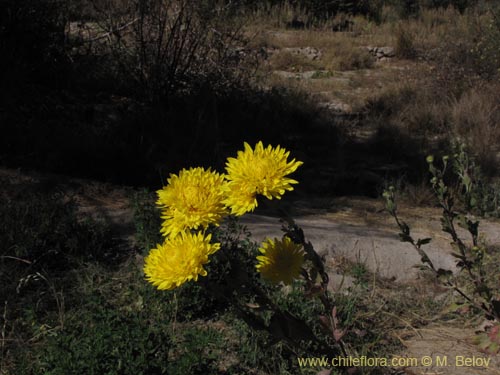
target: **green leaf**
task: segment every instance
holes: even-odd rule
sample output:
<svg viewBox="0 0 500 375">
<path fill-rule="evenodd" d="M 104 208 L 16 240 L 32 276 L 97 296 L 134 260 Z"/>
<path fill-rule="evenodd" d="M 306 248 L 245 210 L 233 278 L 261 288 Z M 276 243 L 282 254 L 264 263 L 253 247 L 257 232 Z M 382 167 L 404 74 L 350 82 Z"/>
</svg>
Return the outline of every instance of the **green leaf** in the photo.
<svg viewBox="0 0 500 375">
<path fill-rule="evenodd" d="M 418 247 L 423 246 L 421 245 L 425 245 L 431 242 L 432 238 L 425 238 L 423 239 L 418 239 L 417 244 Z"/>
<path fill-rule="evenodd" d="M 410 233 L 410 229 L 408 225 L 403 221 L 402 223 L 401 221 L 401 228 L 402 232 L 406 235 L 409 235 Z"/>
<path fill-rule="evenodd" d="M 472 222 L 471 220 L 467 220 L 467 227 L 472 236 L 477 237 L 478 235 L 478 231 L 479 221 Z"/>
<path fill-rule="evenodd" d="M 399 235 L 402 242 L 408 242 L 413 243 L 413 241 L 412 237 L 404 233 L 400 233 Z"/>
<path fill-rule="evenodd" d="M 449 276 L 453 275 L 453 272 L 450 270 L 448 270 L 440 268 L 437 271 L 437 276 L 440 277 L 445 276 Z"/>
<path fill-rule="evenodd" d="M 449 254 L 456 258 L 461 260 L 464 261 L 466 260 L 466 256 L 465 258 L 463 255 L 456 253 L 451 253 Z"/>
<path fill-rule="evenodd" d="M 492 299 L 491 304 L 496 315 L 500 317 L 500 300 L 493 300 Z"/>
</svg>

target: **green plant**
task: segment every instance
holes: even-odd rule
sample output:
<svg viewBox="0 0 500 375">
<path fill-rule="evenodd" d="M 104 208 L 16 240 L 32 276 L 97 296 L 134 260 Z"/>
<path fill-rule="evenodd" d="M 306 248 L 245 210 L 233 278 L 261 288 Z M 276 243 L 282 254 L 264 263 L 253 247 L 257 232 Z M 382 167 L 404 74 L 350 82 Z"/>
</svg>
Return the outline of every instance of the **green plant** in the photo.
<svg viewBox="0 0 500 375">
<path fill-rule="evenodd" d="M 459 30 L 444 37 L 445 44 L 441 47 L 447 50 L 447 54 L 442 54 L 442 61 L 440 63 L 444 69 L 451 70 L 447 77 L 451 74 L 460 76 L 465 80 L 461 91 L 471 87 L 471 83 L 479 78 L 487 82 L 494 82 L 498 78 L 500 66 L 499 38 L 500 32 L 500 8 L 494 2 L 477 7 L 465 18 L 466 22 L 462 32 L 466 33 L 463 37 L 459 38 L 456 34 Z"/>
<path fill-rule="evenodd" d="M 274 345 L 282 345 L 292 351 L 307 348 L 307 352 L 332 356 L 339 352 L 346 353 L 342 338 L 346 332 L 340 329 L 335 307 L 327 288 L 328 278 L 323 261 L 314 249 L 311 243 L 306 241 L 302 230 L 290 219 L 284 220 L 283 239 L 266 240 L 259 249 L 232 236 L 231 232 L 242 231 L 235 222 L 235 218 L 255 209 L 259 204 L 257 197 L 262 195 L 269 199 L 278 198 L 298 182 L 287 177 L 303 163 L 295 160 L 288 161 L 289 153 L 280 147 L 264 146 L 260 140 L 253 149 L 247 142 L 235 158 L 227 158 L 226 175 L 202 168 L 182 169 L 178 175 L 171 175 L 166 186 L 158 192 L 158 202 L 162 215 L 162 233 L 166 236 L 163 244 L 153 248 L 145 259 L 144 271 L 147 280 L 160 290 L 174 291 L 193 286 L 208 297 L 206 301 L 212 301 L 217 311 L 225 312 L 221 306 L 233 313 L 255 330 L 265 333 Z M 300 315 L 303 310 L 294 311 L 295 303 L 288 305 L 288 299 L 274 298 L 274 294 L 282 292 L 282 284 L 288 284 L 299 278 L 303 280 L 299 293 L 303 296 L 316 299 L 321 316 Z M 220 226 L 227 217 L 229 233 L 220 232 Z"/>
<path fill-rule="evenodd" d="M 457 176 L 460 187 L 459 192 L 459 198 L 464 202 L 466 210 L 475 214 L 482 216 L 487 216 L 500 217 L 500 185 L 487 181 L 480 168 L 476 163 L 473 157 L 469 155 L 464 144 L 457 141 L 453 147 L 454 154 L 452 160 L 453 173 Z"/>
<path fill-rule="evenodd" d="M 460 137 L 463 143 L 467 145 L 470 152 L 475 158 L 476 162 L 481 166 L 483 171 L 490 175 L 494 174 L 497 167 L 496 156 L 496 150 L 492 147 L 500 138 L 500 128 L 498 124 L 500 120 L 500 107 L 493 92 L 498 90 L 498 86 L 485 84 L 480 88 L 474 88 L 462 94 L 459 98 L 452 101 L 451 106 L 451 121 L 452 129 L 457 137 Z"/>
<path fill-rule="evenodd" d="M 148 190 L 143 190 L 134 193 L 131 199 L 134 216 L 135 232 L 135 238 L 143 252 L 149 251 L 152 247 L 161 242 L 160 228 L 161 223 L 159 211 L 156 205 L 154 196 Z"/>
<path fill-rule="evenodd" d="M 109 228 L 103 220 L 98 221 L 88 218 L 79 219 L 73 202 L 64 202 L 62 196 L 55 194 L 28 193 L 14 200 L 9 198 L 4 200 L 4 204 L 0 208 L 0 220 L 3 224 L 3 229 L 0 233 L 0 254 L 3 264 L 9 259 L 18 258 L 29 263 L 31 269 L 38 270 L 45 267 L 62 269 L 82 260 L 104 260 L 115 255 L 111 250 L 112 244 Z"/>
<path fill-rule="evenodd" d="M 367 69 L 372 68 L 375 62 L 375 59 L 367 50 L 358 48 L 349 47 L 337 53 L 336 60 L 333 64 L 339 70 L 352 70 Z"/>
<path fill-rule="evenodd" d="M 364 265 L 360 260 L 355 263 L 352 266 L 351 271 L 350 269 L 351 274 L 355 279 L 355 283 L 361 285 L 366 285 L 367 281 L 368 273 L 368 271 L 365 265 Z"/>
<path fill-rule="evenodd" d="M 186 329 L 174 339 L 175 346 L 168 367 L 168 374 L 182 375 L 187 373 L 192 374 L 209 374 L 218 372 L 218 365 L 224 353 L 225 338 L 223 336 L 222 332 L 211 327 L 199 327 L 193 326 Z"/>
<path fill-rule="evenodd" d="M 330 78 L 334 76 L 334 73 L 330 71 L 315 71 L 311 77 L 311 79 L 321 79 Z"/>
<path fill-rule="evenodd" d="M 81 314 L 73 315 L 72 320 L 67 323 L 64 330 L 53 336 L 49 336 L 40 352 L 34 374 L 75 374 L 79 373 L 96 374 L 114 374 L 167 373 L 168 362 L 166 361 L 172 342 L 169 335 L 168 322 L 157 321 L 152 325 L 143 311 L 120 311 L 112 308 L 104 301 L 81 307 Z"/>
<path fill-rule="evenodd" d="M 70 290 L 77 289 L 71 276 L 73 272 L 81 272 L 87 263 L 108 264 L 111 260 L 115 263 L 124 254 L 118 254 L 108 226 L 104 221 L 85 217 L 77 211 L 75 204 L 58 193 L 36 193 L 26 189 L 12 197 L 8 195 L 2 197 L 4 203 L 0 208 L 0 217 L 3 227 L 0 237 L 2 244 L 0 248 L 0 281 L 2 285 L 0 292 L 0 298 L 5 304 L 2 333 L 2 370 L 6 368 L 7 373 L 14 368 L 14 372 L 19 374 L 32 373 L 29 369 L 34 365 L 39 343 L 64 334 L 65 330 L 71 326 L 72 307 L 75 296 Z"/>
<path fill-rule="evenodd" d="M 245 58 L 252 55 L 251 51 L 242 52 L 237 49 L 246 44 L 232 4 L 213 1 L 171 0 L 133 0 L 101 3 L 97 0 L 92 0 L 97 16 L 96 22 L 103 31 L 102 35 L 91 38 L 83 43 L 93 43 L 102 39 L 108 39 L 106 50 L 111 51 L 117 64 L 117 68 L 141 89 L 144 96 L 152 103 L 167 102 L 173 96 L 188 92 L 202 85 L 211 85 L 213 89 L 226 88 L 237 81 L 237 76 L 242 79 L 247 71 L 237 67 L 250 59 Z"/>
<path fill-rule="evenodd" d="M 430 242 L 432 238 L 414 239 L 411 235 L 410 227 L 398 217 L 394 188 L 390 187 L 383 195 L 386 201 L 386 207 L 388 211 L 394 218 L 401 231 L 400 236 L 402 241 L 410 243 L 420 255 L 424 269 L 431 271 L 446 285 L 462 296 L 469 305 L 485 314 L 488 319 L 500 320 L 500 301 L 498 291 L 485 269 L 485 264 L 488 254 L 486 246 L 479 242 L 478 232 L 479 222 L 472 220 L 465 214 L 458 213 L 455 208 L 456 196 L 448 185 L 445 176 L 451 158 L 445 155 L 442 159 L 442 167 L 435 167 L 433 156 L 429 156 L 427 160 L 432 177 L 431 183 L 438 202 L 443 211 L 441 220 L 442 230 L 451 236 L 454 251 L 452 255 L 457 259 L 457 267 L 464 273 L 471 284 L 470 290 L 460 286 L 452 271 L 435 267 L 432 261 L 422 247 Z M 467 230 L 471 237 L 471 242 L 467 243 L 460 237 L 457 231 L 457 225 Z M 462 183 L 466 182 L 466 189 L 471 190 L 470 181 L 465 175 L 460 176 Z M 463 170 L 458 169 L 459 174 Z"/>
<path fill-rule="evenodd" d="M 398 57 L 404 58 L 411 59 L 416 57 L 416 52 L 414 40 L 414 36 L 409 29 L 402 24 L 398 26 L 396 33 L 396 53 Z"/>
<path fill-rule="evenodd" d="M 318 66 L 318 62 L 310 60 L 306 57 L 302 55 L 285 51 L 281 51 L 278 53 L 276 53 L 270 58 L 269 63 L 272 67 L 272 68 L 276 70 L 299 71 L 316 69 Z"/>
<path fill-rule="evenodd" d="M 474 339 L 475 344 L 479 346 L 482 350 L 489 354 L 494 355 L 500 353 L 500 324 L 495 324 L 485 333 L 478 334 Z"/>
</svg>

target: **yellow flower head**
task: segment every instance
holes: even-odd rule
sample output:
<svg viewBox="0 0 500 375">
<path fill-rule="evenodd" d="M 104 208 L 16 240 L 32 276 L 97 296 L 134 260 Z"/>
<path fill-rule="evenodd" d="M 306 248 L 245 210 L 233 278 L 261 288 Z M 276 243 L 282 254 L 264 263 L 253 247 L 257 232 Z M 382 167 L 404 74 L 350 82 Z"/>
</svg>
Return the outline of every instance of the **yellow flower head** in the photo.
<svg viewBox="0 0 500 375">
<path fill-rule="evenodd" d="M 285 192 L 293 190 L 292 184 L 296 184 L 298 182 L 286 177 L 297 169 L 303 163 L 294 159 L 288 163 L 287 159 L 290 153 L 279 146 L 274 148 L 270 145 L 265 149 L 262 142 L 258 142 L 253 150 L 249 144 L 245 142 L 244 145 L 245 150 L 238 152 L 237 158 L 228 158 L 226 165 L 227 177 L 228 183 L 226 187 L 227 196 L 225 203 L 230 207 L 233 214 L 242 215 L 249 211 L 253 211 L 257 205 L 257 194 L 263 195 L 269 199 L 275 198 L 280 199 Z"/>
<path fill-rule="evenodd" d="M 173 238 L 169 238 L 162 244 L 151 250 L 149 254 L 145 259 L 144 271 L 147 279 L 150 282 L 160 290 L 170 290 L 175 288 L 190 280 L 197 280 L 199 275 L 206 276 L 207 272 L 202 266 L 209 262 L 208 256 L 220 249 L 220 243 L 210 244 L 211 235 L 205 236 L 201 233 L 194 234 L 187 232 L 182 232 L 180 235 Z"/>
<path fill-rule="evenodd" d="M 299 277 L 304 260 L 304 253 L 301 245 L 295 243 L 288 237 L 283 237 L 282 241 L 275 239 L 276 240 L 267 239 L 259 250 L 263 255 L 257 256 L 258 264 L 255 266 L 263 278 L 277 284 L 281 281 L 288 285 L 295 279 Z"/>
<path fill-rule="evenodd" d="M 205 227 L 211 224 L 217 225 L 227 212 L 223 201 L 225 197 L 223 187 L 226 183 L 223 176 L 218 173 L 198 167 L 198 168 L 185 169 L 181 170 L 178 176 L 171 174 L 168 180 L 168 185 L 161 190 L 157 191 L 158 196 L 157 205 L 162 208 L 162 218 L 164 219 L 161 231 L 165 236 L 175 236 L 179 233 L 187 229 L 198 229 L 198 227 Z"/>
</svg>

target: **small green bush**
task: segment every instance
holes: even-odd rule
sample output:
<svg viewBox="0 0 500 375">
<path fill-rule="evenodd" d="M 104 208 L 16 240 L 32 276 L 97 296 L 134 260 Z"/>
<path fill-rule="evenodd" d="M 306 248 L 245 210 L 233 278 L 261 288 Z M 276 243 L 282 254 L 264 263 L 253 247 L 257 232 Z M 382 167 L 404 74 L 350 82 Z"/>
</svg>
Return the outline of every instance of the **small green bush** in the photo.
<svg viewBox="0 0 500 375">
<path fill-rule="evenodd" d="M 56 194 L 28 193 L 23 196 L 14 200 L 9 198 L 5 199 L 0 209 L 0 221 L 2 225 L 2 231 L 0 231 L 0 255 L 17 257 L 32 263 L 32 268 L 37 269 L 44 267 L 59 269 L 64 268 L 80 260 L 102 260 L 111 255 L 110 251 L 112 242 L 109 229 L 103 221 L 98 221 L 88 218 L 78 219 L 76 207 L 72 202 L 64 202 L 62 196 Z"/>
<path fill-rule="evenodd" d="M 367 51 L 363 49 L 355 48 L 350 48 L 342 52 L 337 58 L 336 64 L 334 64 L 338 70 L 344 71 L 349 70 L 353 70 L 368 69 L 373 67 L 375 62 L 375 58 Z"/>
<path fill-rule="evenodd" d="M 42 346 L 37 353 L 38 357 L 30 373 L 27 367 L 32 365 L 25 363 L 19 374 L 48 374 L 53 375 L 86 374 L 130 375 L 143 374 L 167 374 L 168 362 L 168 355 L 171 345 L 168 326 L 170 322 L 154 321 L 143 311 L 128 311 L 118 310 L 105 301 L 95 299 L 94 303 L 80 306 L 81 313 L 73 316 L 71 321 L 66 323 L 64 329 L 46 338 Z"/>
<path fill-rule="evenodd" d="M 486 78 L 491 79 L 500 75 L 500 6 L 490 8 L 489 13 L 485 21 L 479 21 L 474 30 L 473 29 L 475 43 L 472 47 L 471 52 L 475 59 L 476 69 L 479 74 Z"/>
<path fill-rule="evenodd" d="M 442 210 L 441 223 L 443 232 L 448 234 L 452 240 L 451 244 L 453 251 L 451 255 L 457 259 L 456 266 L 460 272 L 456 273 L 449 269 L 438 268 L 424 250 L 425 246 L 431 242 L 433 238 L 421 238 L 415 239 L 411 234 L 411 227 L 398 217 L 394 186 L 392 186 L 382 194 L 386 201 L 386 209 L 395 220 L 400 230 L 399 236 L 402 242 L 410 243 L 421 257 L 421 269 L 434 274 L 443 285 L 457 293 L 471 309 L 482 314 L 489 320 L 495 320 L 497 325 L 500 320 L 500 302 L 498 292 L 498 285 L 494 273 L 488 272 L 490 262 L 494 253 L 479 235 L 479 222 L 471 214 L 480 204 L 473 193 L 477 182 L 470 174 L 475 169 L 462 145 L 457 145 L 453 156 L 444 155 L 439 163 L 435 161 L 434 156 L 430 155 L 426 158 L 432 178 L 430 182 L 439 206 Z M 456 206 L 457 198 L 465 198 L 465 210 L 459 211 Z M 457 192 L 449 183 L 457 178 L 460 186 Z M 458 233 L 457 227 L 464 229 L 468 234 L 469 239 Z M 457 280 L 461 273 L 465 281 Z"/>
<path fill-rule="evenodd" d="M 416 51 L 414 43 L 414 37 L 411 32 L 406 29 L 403 25 L 400 25 L 396 32 L 396 53 L 398 57 L 404 58 L 411 59 L 416 57 Z"/>
<path fill-rule="evenodd" d="M 136 229 L 135 234 L 136 232 L 135 238 L 139 246 L 143 253 L 146 253 L 157 244 L 161 243 L 162 239 L 160 233 L 161 221 L 159 208 L 155 204 L 155 196 L 147 190 L 143 190 L 133 194 L 132 204 L 134 215 L 134 221 Z"/>
<path fill-rule="evenodd" d="M 467 149 L 464 144 L 458 143 L 453 144 L 453 154 L 452 165 L 454 173 L 458 177 L 459 189 L 459 198 L 463 203 L 468 212 L 485 217 L 500 217 L 500 183 L 489 180 L 483 173 L 480 167 L 476 162 L 475 159 Z"/>
</svg>

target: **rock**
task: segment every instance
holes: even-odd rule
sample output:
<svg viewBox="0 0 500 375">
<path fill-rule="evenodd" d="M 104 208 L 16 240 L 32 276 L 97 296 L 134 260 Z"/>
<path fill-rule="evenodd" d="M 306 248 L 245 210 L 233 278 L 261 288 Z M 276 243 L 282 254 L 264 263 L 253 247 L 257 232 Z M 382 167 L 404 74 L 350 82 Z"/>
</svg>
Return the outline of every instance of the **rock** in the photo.
<svg viewBox="0 0 500 375">
<path fill-rule="evenodd" d="M 352 107 L 348 104 L 345 103 L 338 100 L 334 100 L 326 103 L 322 103 L 321 106 L 326 107 L 328 110 L 339 113 L 351 113 L 352 111 Z"/>
<path fill-rule="evenodd" d="M 289 48 L 283 48 L 282 51 L 297 55 L 301 55 L 312 61 L 321 59 L 322 54 L 320 50 L 314 47 L 291 47 Z"/>
<path fill-rule="evenodd" d="M 303 79 L 307 80 L 312 79 L 322 78 L 322 76 L 327 76 L 332 73 L 328 71 L 318 71 L 318 70 L 299 72 L 290 72 L 277 70 L 273 72 L 273 73 L 281 77 L 286 78 L 296 79 L 298 80 Z"/>
<path fill-rule="evenodd" d="M 362 262 L 366 268 L 382 277 L 400 282 L 407 282 L 418 278 L 419 270 L 415 266 L 421 265 L 421 258 L 412 245 L 400 241 L 397 228 L 387 215 L 381 215 L 371 218 L 377 223 L 351 222 L 344 220 L 341 213 L 334 214 L 310 215 L 297 218 L 296 222 L 304 231 L 307 241 L 311 241 L 317 252 L 328 260 L 341 256 L 353 262 Z M 412 235 L 415 239 L 429 237 L 433 240 L 425 246 L 425 250 L 435 267 L 457 271 L 456 260 L 451 254 L 450 238 L 441 232 L 441 224 L 437 218 L 431 221 L 427 219 L 422 219 L 412 226 Z M 281 225 L 278 218 L 251 214 L 247 214 L 240 219 L 242 224 L 246 225 L 252 234 L 252 238 L 256 241 L 261 242 L 267 237 L 282 237 Z M 482 221 L 479 229 L 485 236 L 489 243 L 498 245 L 500 241 L 500 224 L 492 222 L 487 224 Z"/>
<path fill-rule="evenodd" d="M 392 47 L 379 47 L 378 52 L 380 52 L 382 53 L 384 57 L 394 57 L 395 55 L 395 49 Z"/>
<path fill-rule="evenodd" d="M 312 79 L 317 73 L 317 71 L 306 71 L 301 73 L 301 78 L 304 79 Z"/>
<path fill-rule="evenodd" d="M 259 52 L 259 54 L 262 58 L 267 60 L 277 53 L 279 53 L 279 49 L 274 47 L 262 47 Z"/>
<path fill-rule="evenodd" d="M 288 72 L 284 70 L 275 70 L 273 73 L 283 78 L 294 79 L 298 80 L 305 79 L 311 79 L 311 78 L 316 71 L 298 72 Z"/>
<path fill-rule="evenodd" d="M 414 266 L 420 264 L 420 257 L 410 244 L 400 242 L 396 229 L 386 230 L 360 225 L 345 224 L 332 221 L 326 217 L 318 216 L 306 216 L 296 220 L 297 224 L 303 229 L 307 240 L 311 242 L 318 253 L 328 259 L 342 256 L 354 262 L 362 262 L 372 272 L 376 272 L 382 277 L 399 281 L 408 281 L 416 278 L 418 271 Z M 263 241 L 266 237 L 282 237 L 281 226 L 277 218 L 254 215 L 245 215 L 240 221 L 248 227 L 252 235 L 253 239 L 259 242 Z M 428 254 L 437 267 L 455 269 L 455 261 L 452 256 L 434 246 L 432 249 L 428 249 Z"/>
<path fill-rule="evenodd" d="M 395 50 L 394 48 L 389 46 L 381 47 L 368 46 L 366 47 L 362 47 L 365 48 L 371 54 L 381 61 L 386 60 L 389 58 L 391 58 L 395 57 Z"/>
</svg>

